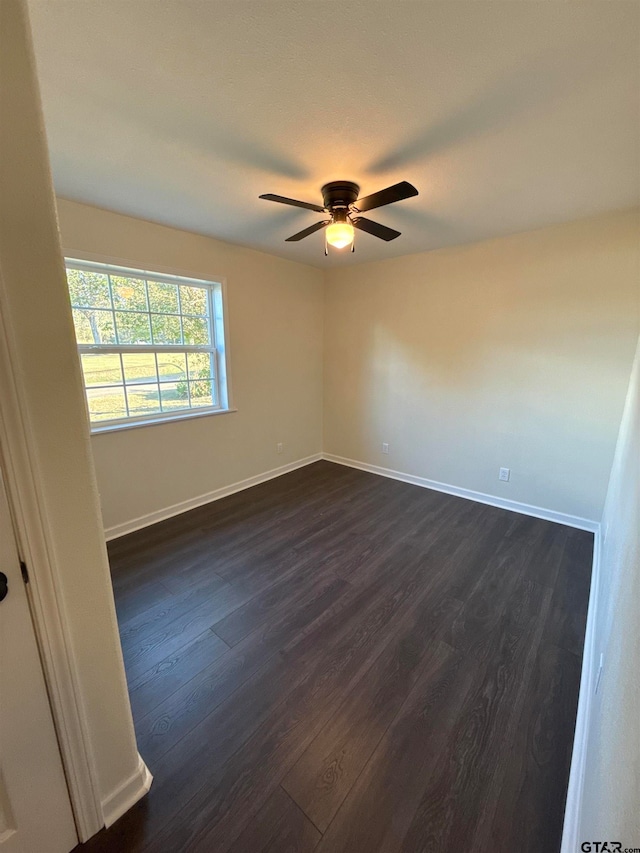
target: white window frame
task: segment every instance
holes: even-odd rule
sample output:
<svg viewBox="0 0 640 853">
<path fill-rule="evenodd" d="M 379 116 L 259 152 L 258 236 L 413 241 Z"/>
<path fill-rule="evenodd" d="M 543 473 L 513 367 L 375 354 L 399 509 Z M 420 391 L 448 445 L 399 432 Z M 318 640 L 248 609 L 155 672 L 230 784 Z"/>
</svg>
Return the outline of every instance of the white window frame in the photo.
<svg viewBox="0 0 640 853">
<path fill-rule="evenodd" d="M 178 352 L 182 353 L 199 352 L 208 352 L 213 355 L 215 367 L 214 383 L 216 404 L 212 406 L 179 409 L 151 414 L 132 415 L 122 418 L 99 421 L 92 421 L 88 412 L 92 434 L 152 425 L 227 413 L 236 411 L 231 405 L 227 361 L 227 345 L 225 284 L 224 279 L 202 279 L 173 272 L 139 268 L 134 265 L 79 255 L 75 252 L 65 252 L 65 269 L 75 269 L 134 278 L 140 280 L 199 287 L 207 290 L 211 346 L 179 344 L 77 344 L 80 363 L 82 354 L 110 354 Z M 82 378 L 88 410 L 87 387 Z M 148 313 L 150 317 L 154 312 L 135 312 Z"/>
</svg>

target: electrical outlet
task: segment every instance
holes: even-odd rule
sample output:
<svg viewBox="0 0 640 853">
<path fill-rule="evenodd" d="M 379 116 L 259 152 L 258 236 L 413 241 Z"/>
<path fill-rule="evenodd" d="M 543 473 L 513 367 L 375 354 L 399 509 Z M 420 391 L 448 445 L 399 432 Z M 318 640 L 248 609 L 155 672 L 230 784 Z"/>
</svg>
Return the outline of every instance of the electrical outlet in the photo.
<svg viewBox="0 0 640 853">
<path fill-rule="evenodd" d="M 381 450 L 383 454 L 389 454 L 389 444 L 385 442 L 383 442 L 381 446 Z"/>
<path fill-rule="evenodd" d="M 283 444 L 282 442 L 278 442 L 276 448 L 277 446 L 277 453 L 280 454 L 283 452 Z"/>
<path fill-rule="evenodd" d="M 510 469 L 508 468 L 501 467 L 499 471 L 499 480 L 502 481 L 508 482 L 510 479 Z"/>
</svg>

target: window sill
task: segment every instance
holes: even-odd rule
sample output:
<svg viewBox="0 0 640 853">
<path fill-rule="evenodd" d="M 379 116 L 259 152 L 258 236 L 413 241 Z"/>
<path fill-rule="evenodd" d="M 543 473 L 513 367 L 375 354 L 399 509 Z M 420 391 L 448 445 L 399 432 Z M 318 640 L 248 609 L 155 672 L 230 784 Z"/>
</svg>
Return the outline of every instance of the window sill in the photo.
<svg viewBox="0 0 640 853">
<path fill-rule="evenodd" d="M 229 414 L 239 411 L 234 408 L 227 408 L 225 409 L 218 409 L 183 413 L 159 418 L 151 418 L 144 420 L 139 420 L 114 424 L 97 425 L 91 426 L 91 435 L 97 435 L 105 433 L 144 427 L 148 427 L 181 421 L 186 421 L 198 418 Z"/>
</svg>

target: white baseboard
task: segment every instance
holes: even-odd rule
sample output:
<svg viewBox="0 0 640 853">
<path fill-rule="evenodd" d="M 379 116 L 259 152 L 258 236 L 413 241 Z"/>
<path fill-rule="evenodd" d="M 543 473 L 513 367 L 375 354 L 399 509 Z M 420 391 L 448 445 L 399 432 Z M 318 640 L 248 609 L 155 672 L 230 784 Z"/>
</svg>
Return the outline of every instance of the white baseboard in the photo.
<svg viewBox="0 0 640 853">
<path fill-rule="evenodd" d="M 110 540 L 138 530 L 203 505 L 220 499 L 237 492 L 278 477 L 322 459 L 322 454 L 318 453 L 276 468 L 198 496 L 120 524 L 105 529 L 105 538 Z"/>
<path fill-rule="evenodd" d="M 325 453 L 321 457 L 328 461 L 376 474 L 408 483 L 503 509 L 589 531 L 595 533 L 599 528 L 599 522 L 487 494 L 463 488 L 442 483 L 425 478 L 331 454 Z"/>
<path fill-rule="evenodd" d="M 561 853 L 574 853 L 579 850 L 585 770 L 590 725 L 597 675 L 596 633 L 602 537 L 599 529 L 595 534 L 590 592 L 583 655 L 579 696 L 568 788 L 565 809 Z"/>
<path fill-rule="evenodd" d="M 114 823 L 149 791 L 153 778 L 142 758 L 138 754 L 138 765 L 133 774 L 113 791 L 102 803 L 102 810 L 105 827 L 109 827 Z"/>
<path fill-rule="evenodd" d="M 114 539 L 232 494 L 278 477 L 322 459 L 343 465 L 485 504 L 596 533 L 599 527 L 599 522 L 478 492 L 390 469 L 327 453 L 318 453 L 293 462 L 170 506 L 105 529 L 106 540 Z"/>
</svg>

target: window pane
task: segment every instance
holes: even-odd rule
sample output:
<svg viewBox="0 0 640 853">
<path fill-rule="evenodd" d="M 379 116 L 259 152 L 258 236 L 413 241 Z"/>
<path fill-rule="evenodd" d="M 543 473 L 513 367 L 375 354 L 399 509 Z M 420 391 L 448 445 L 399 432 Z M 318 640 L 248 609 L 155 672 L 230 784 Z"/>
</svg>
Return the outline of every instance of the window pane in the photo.
<svg viewBox="0 0 640 853">
<path fill-rule="evenodd" d="M 107 385 L 122 384 L 122 372 L 119 354 L 83 354 L 81 357 L 85 384 L 87 387 L 95 385 Z"/>
<path fill-rule="evenodd" d="M 169 411 L 179 409 L 188 409 L 189 405 L 187 386 L 187 381 L 180 381 L 169 383 L 161 383 L 160 388 L 162 408 L 163 411 Z"/>
<path fill-rule="evenodd" d="M 173 344 L 182 342 L 180 324 L 180 318 L 175 316 L 161 315 L 152 315 L 151 319 L 153 332 L 153 339 L 155 344 Z"/>
<path fill-rule="evenodd" d="M 123 387 L 115 387 L 112 388 L 87 389 L 87 398 L 91 421 L 94 422 L 124 418 L 127 416 L 124 392 Z"/>
<path fill-rule="evenodd" d="M 95 309 L 74 309 L 73 314 L 77 343 L 82 344 L 110 344 L 115 343 L 115 334 L 113 316 L 111 311 Z"/>
<path fill-rule="evenodd" d="M 106 274 L 81 270 L 69 269 L 67 275 L 70 297 L 72 305 L 80 306 L 111 308 L 108 279 Z"/>
<path fill-rule="evenodd" d="M 148 314 L 127 313 L 116 311 L 115 314 L 118 337 L 119 344 L 151 344 L 151 338 Z"/>
<path fill-rule="evenodd" d="M 209 328 L 209 322 L 207 318 L 191 317 L 183 317 L 184 343 L 192 345 L 210 345 Z"/>
<path fill-rule="evenodd" d="M 181 311 L 183 314 L 202 315 L 208 315 L 208 289 L 181 285 L 180 290 Z"/>
<path fill-rule="evenodd" d="M 75 329 L 76 339 L 79 344 L 89 344 L 94 343 L 91 326 L 86 312 L 73 309 L 73 318 Z"/>
<path fill-rule="evenodd" d="M 159 375 L 160 381 L 179 380 L 186 380 L 186 357 L 184 353 L 170 353 L 157 353 L 157 358 Z"/>
<path fill-rule="evenodd" d="M 121 276 L 117 276 L 111 275 L 111 286 L 114 308 L 118 309 L 134 311 L 148 311 L 145 282 L 139 279 Z"/>
<path fill-rule="evenodd" d="M 130 415 L 152 414 L 160 412 L 159 393 L 158 385 L 153 384 L 146 385 L 132 385 L 126 387 L 127 398 Z"/>
<path fill-rule="evenodd" d="M 190 380 L 207 378 L 211 376 L 211 355 L 208 353 L 190 353 L 187 355 L 189 378 Z"/>
<path fill-rule="evenodd" d="M 179 312 L 178 294 L 177 285 L 150 281 L 148 283 L 149 306 L 151 312 L 178 314 Z"/>
<path fill-rule="evenodd" d="M 153 353 L 148 353 L 132 354 L 124 353 L 122 356 L 126 384 L 147 383 L 151 383 L 156 381 L 157 377 L 155 357 Z"/>
<path fill-rule="evenodd" d="M 200 380 L 195 382 L 190 382 L 191 407 L 193 408 L 211 406 L 213 405 L 212 391 L 212 384 L 211 380 Z"/>
</svg>

